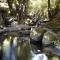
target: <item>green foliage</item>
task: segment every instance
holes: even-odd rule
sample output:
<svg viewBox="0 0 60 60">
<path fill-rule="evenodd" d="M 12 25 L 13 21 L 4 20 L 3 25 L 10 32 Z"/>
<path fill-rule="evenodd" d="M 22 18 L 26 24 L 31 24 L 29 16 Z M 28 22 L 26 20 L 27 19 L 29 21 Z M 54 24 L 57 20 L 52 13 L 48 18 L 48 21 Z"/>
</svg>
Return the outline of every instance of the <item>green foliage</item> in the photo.
<svg viewBox="0 0 60 60">
<path fill-rule="evenodd" d="M 50 0 L 51 4 L 50 2 L 51 6 L 51 8 L 54 9 L 56 8 L 56 0 Z"/>
<path fill-rule="evenodd" d="M 40 17 L 42 15 L 43 16 L 47 15 L 47 8 L 48 4 L 47 6 L 47 0 L 29 0 L 29 4 L 28 13 L 29 15 L 33 15 L 37 13 L 37 16 L 39 13 Z"/>
<path fill-rule="evenodd" d="M 48 0 L 7 0 L 8 5 L 9 7 L 10 15 L 18 17 L 17 18 L 17 20 L 19 23 L 22 22 L 20 23 L 24 22 L 20 20 L 27 20 L 28 17 L 25 15 L 32 15 L 33 17 L 34 14 L 39 17 L 48 18 Z M 56 7 L 59 5 L 57 1 L 55 0 L 50 0 L 51 7 L 51 11 L 50 12 L 53 17 L 56 13 Z M 6 12 L 6 14 L 7 14 L 7 13 Z"/>
</svg>

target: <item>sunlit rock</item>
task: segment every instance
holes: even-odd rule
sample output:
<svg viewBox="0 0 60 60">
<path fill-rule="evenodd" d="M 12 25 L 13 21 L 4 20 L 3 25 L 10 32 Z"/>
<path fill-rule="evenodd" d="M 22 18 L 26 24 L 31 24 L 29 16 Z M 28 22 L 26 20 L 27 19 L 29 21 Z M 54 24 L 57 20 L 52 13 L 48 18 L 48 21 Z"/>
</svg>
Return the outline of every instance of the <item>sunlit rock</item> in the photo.
<svg viewBox="0 0 60 60">
<path fill-rule="evenodd" d="M 52 43 L 54 43 L 52 42 L 57 40 L 56 34 L 52 32 L 46 32 L 43 37 L 42 43 L 46 45 L 48 45 Z"/>
<path fill-rule="evenodd" d="M 52 60 L 59 60 L 59 57 L 55 56 L 50 59 Z"/>
<path fill-rule="evenodd" d="M 31 28 L 30 38 L 31 37 L 33 39 L 38 41 L 38 38 L 42 39 L 41 38 L 43 37 L 41 37 L 44 33 L 46 30 L 42 28 L 38 27 L 34 28 Z"/>
<path fill-rule="evenodd" d="M 0 1 L 0 8 L 1 8 L 5 9 L 3 8 L 8 9 L 9 7 L 7 3 L 1 3 Z"/>
<path fill-rule="evenodd" d="M 32 24 L 32 20 L 28 18 L 28 19 L 23 22 L 27 25 L 28 25 Z"/>
</svg>

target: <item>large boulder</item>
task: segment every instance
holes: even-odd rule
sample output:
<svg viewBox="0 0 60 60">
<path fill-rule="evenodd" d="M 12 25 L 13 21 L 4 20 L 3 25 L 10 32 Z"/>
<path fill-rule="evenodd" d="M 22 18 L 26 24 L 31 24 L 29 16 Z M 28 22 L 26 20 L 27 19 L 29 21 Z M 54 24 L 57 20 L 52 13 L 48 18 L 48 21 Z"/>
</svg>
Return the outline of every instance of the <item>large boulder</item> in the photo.
<svg viewBox="0 0 60 60">
<path fill-rule="evenodd" d="M 54 43 L 57 39 L 56 34 L 54 32 L 48 31 L 46 33 L 45 32 L 42 40 L 42 42 L 44 45 L 48 45 Z"/>
<path fill-rule="evenodd" d="M 31 28 L 30 38 L 36 41 L 37 41 L 41 40 L 43 35 L 46 31 L 46 30 L 41 27 L 34 27 L 36 28 Z"/>
<path fill-rule="evenodd" d="M 52 55 L 52 54 L 55 55 L 60 56 L 60 40 L 58 40 L 57 35 L 53 32 L 47 31 L 49 32 L 44 33 L 44 34 L 42 41 L 43 47 L 44 53 L 45 51 L 48 55 Z M 50 53 L 51 53 L 51 54 L 50 54 Z"/>
</svg>

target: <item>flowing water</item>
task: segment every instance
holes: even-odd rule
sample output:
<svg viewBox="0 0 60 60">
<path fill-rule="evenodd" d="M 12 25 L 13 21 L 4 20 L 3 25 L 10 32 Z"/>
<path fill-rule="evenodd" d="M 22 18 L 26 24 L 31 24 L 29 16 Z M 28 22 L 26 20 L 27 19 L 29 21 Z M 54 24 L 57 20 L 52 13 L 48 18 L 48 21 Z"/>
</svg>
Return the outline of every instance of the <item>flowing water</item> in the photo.
<svg viewBox="0 0 60 60">
<path fill-rule="evenodd" d="M 31 52 L 31 56 L 32 54 L 31 60 L 48 60 L 48 57 L 43 53 L 35 54 L 32 50 Z"/>
<path fill-rule="evenodd" d="M 17 57 L 17 50 L 18 52 L 17 47 L 17 37 L 14 38 L 12 46 L 11 47 L 10 41 L 11 37 L 9 38 L 4 40 L 3 45 L 3 60 L 48 60 L 46 55 L 42 53 L 41 55 L 41 53 L 37 54 L 36 54 L 31 50 L 29 46 L 30 46 L 28 41 L 22 41 L 18 42 L 21 44 L 19 44 L 20 48 L 18 47 L 20 50 L 19 50 L 20 52 Z M 8 41 L 8 39 L 9 39 L 9 40 Z"/>
<path fill-rule="evenodd" d="M 35 47 L 33 47 L 31 48 L 31 45 L 29 40 L 24 40 L 26 41 L 22 40 L 18 40 L 18 37 L 15 37 L 12 39 L 12 37 L 8 37 L 10 38 L 6 38 L 3 43 L 2 48 L 3 46 L 3 59 L 0 59 L 1 60 L 59 60 L 60 58 L 58 55 L 60 55 L 59 53 L 60 51 L 57 52 L 56 50 L 58 49 L 54 49 L 54 52 L 55 50 L 57 55 L 52 54 L 48 53 L 50 54 L 46 54 L 44 51 L 44 53 L 40 53 L 36 54 L 32 49 L 33 48 Z M 13 41 L 13 43 L 11 45 L 11 40 L 14 40 Z M 52 57 L 52 55 L 53 55 L 53 56 Z"/>
</svg>

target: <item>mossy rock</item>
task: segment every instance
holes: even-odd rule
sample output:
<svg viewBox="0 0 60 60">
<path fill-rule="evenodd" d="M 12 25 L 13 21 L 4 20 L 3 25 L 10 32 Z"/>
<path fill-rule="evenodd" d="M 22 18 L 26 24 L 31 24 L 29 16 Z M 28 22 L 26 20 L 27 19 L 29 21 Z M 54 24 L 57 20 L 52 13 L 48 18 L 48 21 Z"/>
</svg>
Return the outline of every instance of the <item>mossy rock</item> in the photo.
<svg viewBox="0 0 60 60">
<path fill-rule="evenodd" d="M 60 60 L 60 58 L 58 56 L 54 56 L 50 59 L 53 60 Z"/>
<path fill-rule="evenodd" d="M 46 32 L 43 37 L 43 41 L 42 39 L 43 44 L 50 44 L 57 40 L 56 34 L 52 32 Z"/>
<path fill-rule="evenodd" d="M 37 40 L 39 39 L 37 38 L 42 38 L 42 37 L 46 31 L 45 29 L 38 27 L 34 28 L 32 28 L 30 35 L 31 38 Z"/>
<path fill-rule="evenodd" d="M 55 28 L 60 28 L 60 20 L 54 20 L 56 19 L 52 20 L 46 23 L 46 27 Z"/>
</svg>

